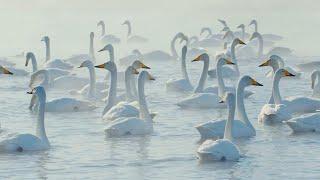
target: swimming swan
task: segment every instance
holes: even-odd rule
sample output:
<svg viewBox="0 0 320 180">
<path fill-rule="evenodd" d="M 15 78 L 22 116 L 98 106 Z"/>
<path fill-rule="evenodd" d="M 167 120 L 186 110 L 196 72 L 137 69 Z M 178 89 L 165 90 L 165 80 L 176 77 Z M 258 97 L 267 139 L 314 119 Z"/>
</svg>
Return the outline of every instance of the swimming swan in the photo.
<svg viewBox="0 0 320 180">
<path fill-rule="evenodd" d="M 239 120 L 234 120 L 233 128 L 232 133 L 233 133 L 233 137 L 236 138 L 251 137 L 256 135 L 256 133 L 255 129 L 249 120 L 245 110 L 244 101 L 244 93 L 245 87 L 253 85 L 254 86 L 264 86 L 252 78 L 248 76 L 244 76 L 239 80 L 237 89 L 236 94 L 237 103 L 236 104 L 238 116 Z M 226 120 L 222 120 L 216 121 L 210 121 L 206 123 L 201 124 L 195 127 L 201 135 L 201 139 L 215 138 L 219 138 L 223 137 Z"/>
<path fill-rule="evenodd" d="M 139 76 L 138 78 L 139 108 L 140 114 L 139 118 L 135 117 L 124 118 L 120 118 L 110 122 L 107 126 L 105 130 L 105 134 L 106 133 L 108 137 L 116 137 L 128 135 L 144 135 L 151 134 L 153 131 L 153 127 L 152 118 L 149 112 L 145 96 L 144 89 L 144 85 L 146 80 L 156 80 L 146 71 L 142 71 Z"/>
<path fill-rule="evenodd" d="M 201 144 L 199 148 L 197 149 L 197 153 L 199 158 L 201 162 L 208 161 L 235 161 L 239 159 L 240 157 L 240 151 L 237 146 L 233 143 L 234 128 L 235 102 L 235 98 L 234 94 L 230 93 L 227 93 L 224 102 L 226 100 L 229 111 L 228 118 L 225 124 L 223 139 L 219 139 L 214 141 L 212 140 L 207 140 Z"/>
<path fill-rule="evenodd" d="M 120 38 L 119 38 L 114 35 L 110 34 L 106 34 L 105 25 L 104 20 L 103 22 L 102 20 L 98 22 L 97 25 L 97 26 L 101 26 L 101 36 L 100 40 L 102 43 L 109 44 L 119 44 L 120 42 Z"/>
<path fill-rule="evenodd" d="M 128 20 L 127 20 L 121 25 L 127 25 L 128 29 L 127 38 L 127 42 L 130 43 L 144 43 L 148 42 L 148 39 L 144 37 L 136 35 L 132 35 L 132 29 L 131 22 Z"/>
</svg>

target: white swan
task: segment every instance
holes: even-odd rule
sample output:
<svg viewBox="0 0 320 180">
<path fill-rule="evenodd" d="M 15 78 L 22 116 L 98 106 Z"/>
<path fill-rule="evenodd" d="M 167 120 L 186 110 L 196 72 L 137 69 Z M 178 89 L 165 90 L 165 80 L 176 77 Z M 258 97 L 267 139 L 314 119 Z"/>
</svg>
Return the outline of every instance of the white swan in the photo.
<svg viewBox="0 0 320 180">
<path fill-rule="evenodd" d="M 312 71 L 320 69 L 320 61 L 311 61 L 313 62 L 301 63 L 296 65 L 299 70 L 305 72 L 312 72 Z"/>
<path fill-rule="evenodd" d="M 52 81 L 56 78 L 62 76 L 68 75 L 71 73 L 68 71 L 56 68 L 46 68 L 46 69 L 48 72 L 50 77 L 50 81 Z M 25 66 L 27 67 L 29 63 L 30 59 L 31 60 L 32 66 L 32 71 L 34 74 L 37 70 L 38 72 L 38 66 L 36 58 L 34 54 L 35 53 L 29 52 L 27 52 L 26 55 L 26 59 Z"/>
<path fill-rule="evenodd" d="M 218 85 L 212 86 L 207 88 L 203 90 L 203 92 L 208 93 L 212 93 L 217 94 L 221 97 L 223 97 L 227 91 L 230 92 L 236 93 L 236 89 L 235 87 L 225 86 L 222 74 L 223 74 L 223 66 L 226 65 L 235 65 L 235 63 L 231 62 L 232 61 L 222 57 L 219 57 L 219 58 L 216 65 L 217 72 L 216 70 L 217 76 Z M 253 92 L 245 90 L 244 93 L 244 97 L 246 98 L 254 94 Z"/>
<path fill-rule="evenodd" d="M 46 150 L 50 148 L 50 144 L 46 134 L 45 126 L 44 122 L 45 114 L 46 98 L 46 94 L 44 88 L 40 86 L 39 86 L 35 88 L 28 94 L 32 94 L 36 96 L 39 102 L 39 108 L 36 129 L 36 135 L 28 134 L 18 134 L 13 136 L 9 136 L 8 138 L 1 142 L 0 143 L 0 151 L 8 152 L 12 152 L 33 151 Z"/>
<path fill-rule="evenodd" d="M 274 74 L 279 68 L 283 68 L 290 72 L 291 74 L 296 75 L 293 77 L 298 78 L 301 76 L 301 73 L 297 71 L 290 67 L 284 67 L 285 65 L 284 61 L 280 56 L 276 55 L 272 55 L 269 57 L 270 58 L 258 67 L 267 66 L 268 66 L 272 67 L 272 71 L 269 71 L 266 76 L 272 78 Z"/>
<path fill-rule="evenodd" d="M 207 32 L 207 36 L 206 34 L 205 39 L 214 38 L 215 40 L 219 40 L 221 41 L 224 35 L 222 34 L 213 34 L 211 28 L 207 27 L 203 27 L 201 30 L 200 35 L 201 36 L 206 32 Z"/>
<path fill-rule="evenodd" d="M 198 37 L 194 36 L 193 36 L 189 38 L 185 35 L 184 36 L 181 40 L 181 42 L 184 41 L 186 42 L 187 47 L 189 47 L 188 51 L 187 52 L 187 59 L 193 59 L 204 53 L 207 53 L 207 50 L 203 49 L 205 48 L 198 47 L 197 41 L 198 43 Z"/>
<path fill-rule="evenodd" d="M 244 93 L 245 87 L 253 85 L 254 86 L 264 86 L 252 78 L 248 76 L 243 76 L 239 81 L 236 93 L 237 103 L 236 102 L 238 116 L 239 120 L 235 120 L 233 126 L 233 137 L 236 138 L 251 137 L 256 135 L 256 132 L 253 126 L 250 122 L 246 113 L 244 103 Z M 223 136 L 226 120 L 221 120 L 217 121 L 210 121 L 206 123 L 201 124 L 195 127 L 201 135 L 201 139 L 216 138 L 220 138 Z"/>
<path fill-rule="evenodd" d="M 250 38 L 250 34 L 248 32 L 247 34 L 245 30 L 245 26 L 244 24 L 240 24 L 240 25 L 236 27 L 240 29 L 240 31 L 234 32 L 234 35 L 239 38 L 243 40 L 249 39 Z"/>
<path fill-rule="evenodd" d="M 46 50 L 46 54 L 44 67 L 47 68 L 56 68 L 66 70 L 70 70 L 74 67 L 71 64 L 67 63 L 60 59 L 51 59 L 51 55 L 50 42 L 50 38 L 48 36 L 44 36 L 41 40 L 42 41 L 45 43 Z"/>
<path fill-rule="evenodd" d="M 243 41 L 238 38 L 235 38 L 232 42 L 232 43 L 230 47 L 230 51 L 225 53 L 224 55 L 218 55 L 217 58 L 221 57 L 222 56 L 227 57 L 231 57 L 233 63 L 235 63 L 235 65 L 232 69 L 227 67 L 224 67 L 222 71 L 222 77 L 225 78 L 235 78 L 240 76 L 240 73 L 237 60 L 236 53 L 236 46 L 239 45 L 247 45 Z M 217 74 L 216 71 L 218 70 L 214 69 L 211 69 L 209 72 L 211 78 L 215 78 L 217 77 L 216 74 Z"/>
<path fill-rule="evenodd" d="M 101 37 L 100 39 L 102 43 L 109 44 L 109 43 L 112 44 L 119 44 L 120 42 L 120 38 L 119 38 L 114 35 L 110 34 L 106 34 L 105 25 L 104 20 L 103 22 L 102 20 L 98 22 L 97 25 L 97 26 L 101 26 L 102 30 L 101 28 Z"/>
<path fill-rule="evenodd" d="M 285 122 L 292 130 L 294 133 L 311 132 L 319 132 L 320 130 L 320 114 L 318 113 L 314 113 L 310 114 L 302 115 L 301 116 L 293 118 Z"/>
<path fill-rule="evenodd" d="M 263 34 L 262 36 L 265 40 L 272 41 L 279 41 L 283 39 L 283 37 L 278 35 L 272 34 Z M 256 20 L 252 20 L 249 24 L 250 25 L 248 26 L 253 25 L 255 29 L 255 32 L 258 32 L 258 24 Z"/>
<path fill-rule="evenodd" d="M 131 22 L 128 20 L 126 20 L 123 24 L 123 25 L 127 25 L 128 26 L 127 41 L 129 43 L 144 43 L 148 42 L 148 39 L 144 37 L 136 35 L 132 35 L 132 29 Z"/>
<path fill-rule="evenodd" d="M 187 46 L 184 46 L 182 49 L 181 64 L 182 78 L 180 79 L 171 79 L 166 82 L 166 86 L 167 90 L 182 91 L 192 91 L 193 89 L 193 87 L 190 82 L 187 71 L 186 66 L 186 62 Z"/>
<path fill-rule="evenodd" d="M 316 70 L 312 72 L 311 77 L 312 86 L 311 87 L 313 90 L 312 97 L 314 97 L 319 98 L 320 96 L 320 71 L 318 70 Z"/>
<path fill-rule="evenodd" d="M 207 75 L 209 64 L 209 58 L 208 54 L 204 53 L 196 58 L 191 62 L 199 61 L 203 61 L 204 63 L 203 69 L 201 75 L 198 85 L 194 91 L 194 94 L 193 94 L 177 103 L 177 105 L 183 108 L 225 108 L 227 104 L 223 103 L 219 103 L 220 99 L 218 95 L 217 94 L 209 93 L 204 93 L 203 91 L 206 79 L 207 79 Z"/>
<path fill-rule="evenodd" d="M 236 145 L 232 142 L 234 133 L 233 132 L 234 128 L 235 102 L 235 98 L 234 94 L 230 93 L 227 93 L 226 98 L 226 100 L 229 111 L 228 119 L 227 119 L 224 131 L 223 139 L 219 139 L 214 141 L 212 140 L 207 140 L 202 144 L 200 146 L 197 150 L 198 158 L 199 156 L 200 161 L 235 161 L 239 159 L 240 157 L 240 151 Z"/>
<path fill-rule="evenodd" d="M 84 61 L 87 60 L 92 60 L 90 61 L 95 62 L 94 44 L 94 34 L 92 31 L 90 34 L 90 38 L 89 53 L 87 54 L 75 54 L 68 58 L 64 59 L 64 61 L 72 64 L 76 66 L 80 64 Z"/>
<path fill-rule="evenodd" d="M 116 137 L 128 135 L 145 135 L 150 134 L 154 131 L 153 130 L 152 118 L 149 112 L 145 96 L 144 89 L 144 85 L 146 80 L 154 80 L 154 78 L 146 71 L 142 71 L 139 76 L 138 80 L 139 98 L 139 106 L 140 116 L 139 118 L 135 117 L 124 118 L 120 118 L 110 122 L 107 126 L 105 130 L 105 133 L 110 137 Z"/>
<path fill-rule="evenodd" d="M 309 101 L 307 99 L 303 99 L 297 100 L 297 102 L 291 101 L 293 102 L 287 101 L 282 101 L 280 94 L 279 85 L 280 80 L 282 77 L 291 76 L 295 76 L 288 71 L 284 69 L 280 68 L 276 72 L 273 79 L 272 90 L 271 96 L 268 103 L 263 106 L 260 113 L 258 117 L 258 119 L 260 122 L 272 124 L 273 123 L 278 123 L 284 121 L 285 121 L 291 118 L 291 114 L 296 111 L 294 109 L 290 109 L 292 108 L 290 104 L 293 103 L 292 105 L 294 105 L 300 101 L 302 104 L 304 100 L 305 100 Z"/>
</svg>

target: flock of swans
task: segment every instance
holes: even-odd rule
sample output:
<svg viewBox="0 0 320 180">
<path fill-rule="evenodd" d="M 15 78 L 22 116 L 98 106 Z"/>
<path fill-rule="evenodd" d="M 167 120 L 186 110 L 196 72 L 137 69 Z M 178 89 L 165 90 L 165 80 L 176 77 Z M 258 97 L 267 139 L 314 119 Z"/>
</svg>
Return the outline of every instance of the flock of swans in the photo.
<svg viewBox="0 0 320 180">
<path fill-rule="evenodd" d="M 252 20 L 248 26 L 254 26 L 254 32 L 251 34 L 245 31 L 246 26 L 242 24 L 236 27 L 238 31 L 233 31 L 226 21 L 219 19 L 223 27 L 221 32 L 214 34 L 210 27 L 201 28 L 200 36 L 188 36 L 181 32 L 177 33 L 173 38 L 170 44 L 171 53 L 159 50 L 142 53 L 137 49 L 132 50 L 132 53 L 125 57 L 115 59 L 114 48 L 124 41 L 112 34 L 107 34 L 104 21 L 100 21 L 96 24 L 101 29 L 100 42 L 105 46 L 97 52 L 106 52 L 110 60 L 97 66 L 94 46 L 95 35 L 92 31 L 90 35 L 89 54 L 76 54 L 64 59 L 51 58 L 51 42 L 49 37 L 45 36 L 41 39 L 45 46 L 45 58 L 40 67 L 34 52 L 29 52 L 24 55 L 26 68 L 31 63 L 32 69 L 31 73 L 24 69 L 16 68 L 9 58 L 0 58 L 0 74 L 15 76 L 30 76 L 29 86 L 31 97 L 29 110 L 38 114 L 35 134 L 17 134 L 13 136 L 9 136 L 0 142 L 0 152 L 16 152 L 46 150 L 50 148 L 50 143 L 45 130 L 45 112 L 83 112 L 96 110 L 98 102 L 105 104 L 100 117 L 106 122 L 105 133 L 109 138 L 128 136 L 141 136 L 153 134 L 154 119 L 158 114 L 150 110 L 144 89 L 146 85 L 152 85 L 145 82 L 156 80 L 149 71 L 154 67 L 148 66 L 154 62 L 179 60 L 181 68 L 181 74 L 166 81 L 166 91 L 172 91 L 186 95 L 183 99 L 177 100 L 176 105 L 186 110 L 203 108 L 218 109 L 228 109 L 228 114 L 224 120 L 215 119 L 198 125 L 194 128 L 200 133 L 201 143 L 197 151 L 197 155 L 201 161 L 236 161 L 242 156 L 234 140 L 240 138 L 248 138 L 256 136 L 256 131 L 246 112 L 244 99 L 255 94 L 245 88 L 251 86 L 259 87 L 264 86 L 252 76 L 241 75 L 239 64 L 251 61 L 262 62 L 256 64 L 257 69 L 270 66 L 271 70 L 266 74 L 266 78 L 272 78 L 272 90 L 265 89 L 270 92 L 270 97 L 257 116 L 259 121 L 267 125 L 284 123 L 290 127 L 293 132 L 316 132 L 320 130 L 320 116 L 317 112 L 320 108 L 320 77 L 320 62 L 310 62 L 302 64 L 297 64 L 296 69 L 285 65 L 284 59 L 295 56 L 290 48 L 273 46 L 276 42 L 283 40 L 281 36 L 273 34 L 262 34 L 258 32 L 258 24 L 256 20 Z M 302 96 L 283 99 L 280 94 L 280 79 L 299 79 L 302 73 L 312 72 L 311 77 L 313 93 L 311 96 Z M 186 61 L 192 64 L 202 63 L 203 67 L 197 86 L 190 82 Z M 126 20 L 123 24 L 128 28 L 126 43 L 142 44 L 148 42 L 147 38 L 133 34 L 131 22 Z M 62 89 L 69 93 L 64 97 L 51 100 L 46 99 L 47 91 L 53 89 Z M 106 78 L 102 81 L 97 81 L 95 71 L 99 69 L 106 70 Z M 88 70 L 88 78 L 76 76 L 72 71 L 75 67 L 84 71 Z M 208 79 L 216 81 L 218 85 L 206 87 L 206 83 Z M 236 82 L 231 87 L 225 84 L 226 79 Z M 214 54 L 209 48 L 220 48 Z M 182 45 L 181 51 L 176 49 L 178 44 Z M 209 69 L 214 61 L 215 68 Z M 124 71 L 119 69 L 119 66 L 125 67 Z"/>
</svg>

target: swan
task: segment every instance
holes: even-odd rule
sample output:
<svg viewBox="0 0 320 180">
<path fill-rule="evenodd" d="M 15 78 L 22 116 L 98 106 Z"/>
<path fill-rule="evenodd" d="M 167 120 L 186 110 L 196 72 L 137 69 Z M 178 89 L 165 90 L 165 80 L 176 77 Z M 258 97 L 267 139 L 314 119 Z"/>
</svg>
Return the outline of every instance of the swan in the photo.
<svg viewBox="0 0 320 180">
<path fill-rule="evenodd" d="M 217 94 L 221 97 L 222 97 L 225 95 L 226 91 L 236 93 L 236 88 L 234 87 L 226 87 L 223 80 L 222 73 L 222 71 L 225 69 L 222 69 L 224 65 L 235 65 L 235 63 L 231 62 L 232 61 L 222 57 L 220 57 L 217 62 L 216 66 L 217 72 L 217 77 L 218 85 L 216 86 L 209 87 L 203 90 L 205 91 L 202 92 L 208 93 L 212 93 Z M 244 97 L 246 98 L 254 94 L 253 92 L 245 90 L 244 93 Z"/>
<path fill-rule="evenodd" d="M 70 70 L 74 67 L 71 64 L 67 63 L 60 59 L 51 59 L 51 55 L 50 42 L 50 38 L 48 36 L 44 36 L 41 40 L 42 41 L 45 43 L 46 51 L 46 55 L 44 67 L 47 68 L 56 68 L 66 70 Z"/>
<path fill-rule="evenodd" d="M 232 142 L 233 140 L 234 132 L 234 128 L 235 102 L 235 98 L 234 94 L 230 93 L 227 93 L 226 98 L 227 105 L 229 110 L 228 119 L 227 119 L 224 131 L 223 139 L 219 139 L 214 141 L 212 140 L 207 140 L 202 144 L 200 146 L 197 150 L 198 158 L 199 156 L 200 161 L 235 161 L 239 159 L 240 157 L 240 151 L 236 145 Z"/>
<path fill-rule="evenodd" d="M 253 126 L 250 122 L 246 113 L 244 103 L 244 91 L 245 87 L 253 85 L 254 86 L 264 86 L 252 78 L 248 76 L 244 76 L 238 81 L 238 86 L 236 91 L 236 95 L 237 103 L 236 103 L 239 120 L 234 120 L 233 128 L 232 133 L 233 131 L 233 137 L 236 138 L 251 137 L 256 135 L 256 132 Z M 217 120 L 213 121 L 210 121 L 206 123 L 201 124 L 195 127 L 201 135 L 201 139 L 217 138 L 221 138 L 223 135 L 226 121 L 224 120 L 215 121 Z"/>
<path fill-rule="evenodd" d="M 310 114 L 302 115 L 301 116 L 293 118 L 285 122 L 292 130 L 294 133 L 311 132 L 319 132 L 320 130 L 320 114 L 318 113 L 314 113 Z"/>
<path fill-rule="evenodd" d="M 152 118 L 149 112 L 145 96 L 144 89 L 144 85 L 146 80 L 156 80 L 146 71 L 142 71 L 139 75 L 138 79 L 139 99 L 139 107 L 140 111 L 139 118 L 135 117 L 124 118 L 120 118 L 110 122 L 107 126 L 105 130 L 105 134 L 106 133 L 108 137 L 116 137 L 128 135 L 145 135 L 150 134 L 154 131 L 153 130 Z"/>
<path fill-rule="evenodd" d="M 263 34 L 262 36 L 265 40 L 272 41 L 279 41 L 283 39 L 283 37 L 278 35 L 272 34 Z M 249 24 L 249 26 L 253 25 L 255 29 L 255 32 L 258 32 L 258 25 L 257 20 L 253 19 Z"/>
<path fill-rule="evenodd" d="M 312 72 L 312 71 L 320 69 L 320 61 L 311 61 L 313 62 L 301 63 L 296 65 L 299 70 L 305 72 Z"/>
<path fill-rule="evenodd" d="M 244 24 L 240 24 L 240 25 L 236 27 L 239 29 L 240 29 L 240 31 L 234 32 L 234 35 L 239 38 L 243 40 L 250 38 L 250 34 L 245 32 L 245 25 Z"/>
<path fill-rule="evenodd" d="M 276 71 L 276 72 L 273 79 L 272 88 L 272 93 L 268 103 L 263 106 L 259 115 L 258 118 L 259 121 L 265 123 L 277 123 L 291 119 L 291 115 L 292 113 L 301 112 L 306 112 L 311 110 L 317 107 L 312 107 L 313 105 L 317 103 L 317 101 L 313 99 L 301 97 L 286 100 L 282 100 L 280 95 L 279 84 L 281 78 L 284 77 L 289 76 L 295 76 L 288 71 L 282 68 L 281 68 Z M 318 102 L 318 110 L 320 107 L 320 102 Z"/>
<path fill-rule="evenodd" d="M 185 34 L 184 37 L 183 36 L 180 42 L 185 41 L 187 46 L 188 47 L 189 47 L 187 54 L 187 58 L 189 59 L 193 59 L 204 53 L 208 53 L 207 52 L 204 48 L 199 47 L 198 49 L 197 40 L 198 42 L 198 37 L 194 36 L 193 36 L 189 39 Z"/>
<path fill-rule="evenodd" d="M 62 76 L 68 75 L 71 73 L 68 71 L 56 68 L 46 68 L 46 69 L 48 72 L 50 77 L 50 81 L 52 81 L 56 78 Z M 38 72 L 38 66 L 36 58 L 34 54 L 35 53 L 29 52 L 27 52 L 26 55 L 26 59 L 25 66 L 27 67 L 29 63 L 30 59 L 31 60 L 32 66 L 32 71 L 34 74 L 37 70 Z"/>
<path fill-rule="evenodd" d="M 320 96 L 320 71 L 318 70 L 316 70 L 312 72 L 311 76 L 312 86 L 311 86 L 313 90 L 312 97 L 314 97 L 319 98 Z"/>
<path fill-rule="evenodd" d="M 228 27 L 228 26 L 225 20 L 219 19 L 218 18 L 218 22 L 220 22 L 224 27 Z"/>
<path fill-rule="evenodd" d="M 73 65 L 78 65 L 82 63 L 83 61 L 88 60 L 92 60 L 90 61 L 95 62 L 94 44 L 94 34 L 92 31 L 90 34 L 90 41 L 89 50 L 89 54 L 77 54 L 73 55 L 70 57 L 66 59 L 64 59 L 64 61 L 72 64 Z"/>
<path fill-rule="evenodd" d="M 28 134 L 19 134 L 11 136 L 1 142 L 0 143 L 0 151 L 8 152 L 12 152 L 33 151 L 46 150 L 50 148 L 50 144 L 46 134 L 45 126 L 44 122 L 45 114 L 46 98 L 46 94 L 44 88 L 40 86 L 38 86 L 28 93 L 36 96 L 38 100 L 39 104 L 39 108 L 36 129 L 36 135 Z"/>
<path fill-rule="evenodd" d="M 207 39 L 214 38 L 215 40 L 219 40 L 220 38 L 220 42 L 223 37 L 223 34 L 213 34 L 211 28 L 207 27 L 203 27 L 201 30 L 200 35 L 201 37 L 206 31 L 207 33 L 208 34 L 204 37 Z"/>
<path fill-rule="evenodd" d="M 119 38 L 114 35 L 110 34 L 106 34 L 105 25 L 104 21 L 102 20 L 98 22 L 97 25 L 97 26 L 101 26 L 102 30 L 101 28 L 101 39 L 100 39 L 102 43 L 109 44 L 119 44 L 120 42 L 120 38 Z"/>
<path fill-rule="evenodd" d="M 240 73 L 239 68 L 237 63 L 236 50 L 236 46 L 239 45 L 247 45 L 243 41 L 238 38 L 235 38 L 232 42 L 231 46 L 230 47 L 230 53 L 226 52 L 223 56 L 230 56 L 232 60 L 233 63 L 235 63 L 235 67 L 234 65 L 233 69 L 227 68 L 223 68 L 222 73 L 222 77 L 227 78 L 235 78 L 240 76 Z M 212 75 L 215 74 L 216 74 L 216 69 L 211 69 L 209 72 L 209 73 L 212 78 L 216 78 L 217 76 Z M 216 56 L 219 58 L 221 55 Z"/>
<path fill-rule="evenodd" d="M 284 67 L 284 61 L 280 56 L 276 55 L 272 55 L 269 57 L 270 58 L 258 67 L 267 66 L 268 66 L 272 67 L 272 71 L 268 72 L 266 76 L 269 77 L 273 77 L 273 76 L 277 69 L 282 68 L 286 69 L 288 71 L 292 74 L 296 76 L 293 77 L 299 78 L 301 75 L 301 73 L 294 70 L 293 68 L 289 67 Z"/>
<path fill-rule="evenodd" d="M 223 103 L 219 103 L 220 99 L 218 95 L 217 94 L 209 93 L 204 93 L 203 91 L 206 79 L 207 79 L 207 75 L 209 64 L 209 58 L 208 54 L 205 53 L 192 60 L 192 62 L 201 61 L 205 62 L 204 63 L 204 64 L 200 79 L 196 88 L 193 94 L 177 103 L 177 105 L 181 107 L 182 108 L 225 108 L 227 104 Z"/>
<path fill-rule="evenodd" d="M 186 62 L 187 46 L 184 46 L 182 49 L 181 64 L 182 78 L 180 79 L 171 79 L 166 82 L 166 86 L 167 90 L 182 91 L 192 91 L 193 89 L 193 87 L 190 82 L 187 71 L 186 66 Z"/>
<path fill-rule="evenodd" d="M 148 42 L 148 39 L 144 37 L 136 35 L 132 35 L 132 29 L 131 22 L 128 20 L 127 20 L 121 25 L 126 25 L 128 26 L 127 41 L 129 43 L 144 43 Z"/>
</svg>

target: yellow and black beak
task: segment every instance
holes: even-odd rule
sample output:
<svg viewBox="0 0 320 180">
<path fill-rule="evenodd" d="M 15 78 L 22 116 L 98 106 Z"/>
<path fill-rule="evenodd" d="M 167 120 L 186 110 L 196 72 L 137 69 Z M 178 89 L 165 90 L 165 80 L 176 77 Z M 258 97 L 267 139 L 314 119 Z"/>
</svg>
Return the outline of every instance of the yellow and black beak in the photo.
<svg viewBox="0 0 320 180">
<path fill-rule="evenodd" d="M 101 52 L 105 50 L 106 49 L 101 49 L 97 52 Z"/>
<path fill-rule="evenodd" d="M 148 69 L 152 69 L 151 68 L 142 63 L 140 63 L 140 68 Z"/>
<path fill-rule="evenodd" d="M 268 66 L 269 66 L 270 62 L 270 60 L 268 60 L 263 63 L 259 65 L 259 67 Z"/>
<path fill-rule="evenodd" d="M 201 61 L 201 56 L 199 56 L 193 60 L 191 61 L 193 62 L 197 61 Z"/>
<path fill-rule="evenodd" d="M 286 70 L 284 72 L 285 77 L 286 76 L 295 76 L 295 75 Z"/>
<path fill-rule="evenodd" d="M 241 40 L 239 38 L 239 44 L 246 45 L 246 43 L 245 43 Z"/>
<path fill-rule="evenodd" d="M 225 101 L 224 100 L 220 100 L 219 103 L 225 103 Z"/>
<path fill-rule="evenodd" d="M 102 65 L 93 66 L 96 68 L 105 68 L 105 64 L 100 64 Z"/>
<path fill-rule="evenodd" d="M 14 74 L 5 68 L 3 68 L 3 74 L 7 74 L 12 75 Z"/>
<path fill-rule="evenodd" d="M 258 82 L 254 79 L 251 79 L 251 85 L 258 86 L 262 86 L 264 85 Z"/>
<path fill-rule="evenodd" d="M 149 76 L 149 80 L 155 80 L 155 78 L 150 75 Z"/>
<path fill-rule="evenodd" d="M 226 64 L 235 65 L 235 63 L 233 63 L 230 59 L 226 59 Z"/>
</svg>

